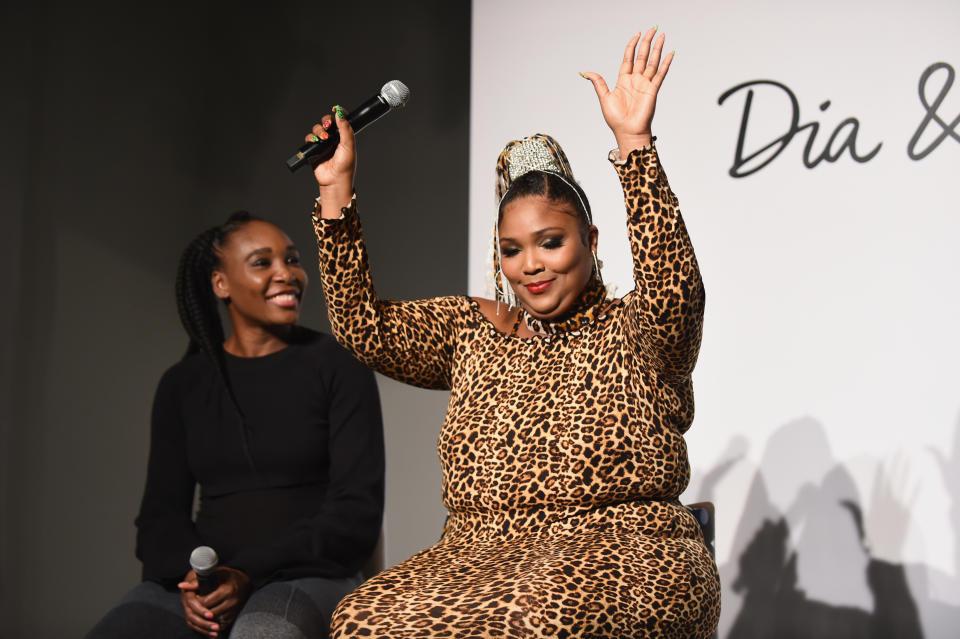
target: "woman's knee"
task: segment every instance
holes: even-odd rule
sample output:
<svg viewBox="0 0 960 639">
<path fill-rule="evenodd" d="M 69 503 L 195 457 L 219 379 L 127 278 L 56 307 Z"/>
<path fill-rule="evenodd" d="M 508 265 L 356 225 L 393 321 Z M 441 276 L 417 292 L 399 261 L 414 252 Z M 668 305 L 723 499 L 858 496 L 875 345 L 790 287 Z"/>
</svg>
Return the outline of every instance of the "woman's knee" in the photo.
<svg viewBox="0 0 960 639">
<path fill-rule="evenodd" d="M 308 585 L 295 581 L 269 584 L 253 593 L 235 622 L 229 639 L 280 639 L 327 638 L 330 613 L 338 598 L 332 597 L 333 593 L 312 583 Z"/>
<path fill-rule="evenodd" d="M 170 639 L 174 638 L 195 639 L 195 635 L 187 626 L 178 594 L 168 592 L 156 583 L 144 582 L 129 591 L 116 606 L 109 610 L 89 632 L 84 639 L 124 639 L 137 638 L 150 639 L 154 638 Z"/>
<path fill-rule="evenodd" d="M 326 626 L 322 622 L 314 624 L 310 623 L 299 625 L 281 615 L 260 611 L 251 613 L 245 613 L 238 617 L 229 635 L 229 639 L 324 639 L 328 636 Z"/>
</svg>

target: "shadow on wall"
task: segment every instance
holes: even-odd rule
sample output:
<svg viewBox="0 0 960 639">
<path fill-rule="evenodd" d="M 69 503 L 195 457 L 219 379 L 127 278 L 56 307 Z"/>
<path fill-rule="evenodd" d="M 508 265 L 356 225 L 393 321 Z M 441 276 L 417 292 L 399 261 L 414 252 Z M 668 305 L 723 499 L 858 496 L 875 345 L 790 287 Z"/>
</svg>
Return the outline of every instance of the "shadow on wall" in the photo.
<svg viewBox="0 0 960 639">
<path fill-rule="evenodd" d="M 948 456 L 936 448 L 929 451 L 936 460 L 949 501 L 943 508 L 944 520 L 949 522 L 954 538 L 953 566 L 930 566 L 919 564 L 907 565 L 908 582 L 916 597 L 920 614 L 928 639 L 960 636 L 960 417 L 958 417 L 953 439 L 952 450 Z M 943 593 L 952 593 L 951 601 L 942 601 Z"/>
<path fill-rule="evenodd" d="M 916 638 L 923 636 L 915 602 L 908 588 L 904 566 L 871 559 L 868 563 L 865 578 L 874 599 L 874 612 L 851 606 L 836 606 L 808 598 L 797 584 L 797 553 L 787 549 L 789 531 L 786 521 L 782 518 L 775 522 L 766 520 L 739 559 L 739 572 L 732 588 L 743 595 L 743 604 L 727 637 L 733 638 L 768 637 L 828 637 L 871 638 L 883 637 Z"/>
<path fill-rule="evenodd" d="M 720 566 L 725 612 L 718 635 L 730 639 L 782 637 L 879 638 L 955 637 L 960 627 L 960 605 L 939 600 L 936 593 L 960 592 L 960 552 L 952 574 L 924 564 L 899 564 L 909 527 L 911 507 L 917 492 L 910 493 L 906 463 L 900 458 L 889 464 L 878 464 L 869 503 L 861 501 L 853 478 L 845 466 L 833 459 L 822 424 L 810 418 L 792 422 L 777 430 L 768 441 L 758 468 L 753 469 L 743 513 L 732 540 L 717 539 L 731 547 L 730 562 Z M 940 524 L 952 526 L 953 537 L 960 540 L 960 422 L 950 455 L 935 452 L 951 502 L 949 525 L 946 514 Z M 736 471 L 742 474 L 747 442 L 736 437 L 715 467 L 703 474 L 696 498 L 717 501 L 716 488 L 724 477 Z"/>
</svg>

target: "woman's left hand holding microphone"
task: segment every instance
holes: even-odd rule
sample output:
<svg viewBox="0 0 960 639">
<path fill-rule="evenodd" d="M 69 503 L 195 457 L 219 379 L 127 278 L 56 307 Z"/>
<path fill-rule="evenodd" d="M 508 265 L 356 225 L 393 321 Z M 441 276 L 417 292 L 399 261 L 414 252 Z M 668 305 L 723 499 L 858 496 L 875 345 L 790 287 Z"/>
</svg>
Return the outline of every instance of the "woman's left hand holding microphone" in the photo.
<svg viewBox="0 0 960 639">
<path fill-rule="evenodd" d="M 250 580 L 246 573 L 229 567 L 221 566 L 216 569 L 218 587 L 206 595 L 201 596 L 196 594 L 199 584 L 195 571 L 191 570 L 178 586 L 181 591 L 181 602 L 183 606 L 188 626 L 194 630 L 210 637 L 218 637 L 236 618 L 250 593 Z"/>
<path fill-rule="evenodd" d="M 329 138 L 329 129 L 335 126 L 339 134 L 340 140 L 335 152 L 329 159 L 314 166 L 314 174 L 318 183 L 321 206 L 321 217 L 329 219 L 340 218 L 342 208 L 349 205 L 353 196 L 353 181 L 356 165 L 356 155 L 354 131 L 341 107 L 337 106 L 333 108 L 334 114 L 323 116 L 321 123 L 315 124 L 311 133 L 304 138 L 308 143 Z"/>
</svg>

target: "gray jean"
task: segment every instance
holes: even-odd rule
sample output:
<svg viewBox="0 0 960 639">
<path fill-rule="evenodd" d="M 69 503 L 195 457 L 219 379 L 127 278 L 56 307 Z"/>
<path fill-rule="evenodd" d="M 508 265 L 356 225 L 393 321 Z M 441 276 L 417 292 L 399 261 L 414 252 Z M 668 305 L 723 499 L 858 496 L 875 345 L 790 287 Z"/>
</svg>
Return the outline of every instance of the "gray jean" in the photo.
<svg viewBox="0 0 960 639">
<path fill-rule="evenodd" d="M 230 629 L 229 634 L 220 636 L 231 639 L 324 639 L 328 637 L 330 617 L 339 600 L 363 582 L 359 576 L 341 579 L 307 578 L 270 583 L 252 593 Z M 143 582 L 128 592 L 115 607 L 108 612 L 87 635 L 85 639 L 196 639 L 201 636 L 187 626 L 179 592 L 170 592 L 154 582 Z"/>
</svg>

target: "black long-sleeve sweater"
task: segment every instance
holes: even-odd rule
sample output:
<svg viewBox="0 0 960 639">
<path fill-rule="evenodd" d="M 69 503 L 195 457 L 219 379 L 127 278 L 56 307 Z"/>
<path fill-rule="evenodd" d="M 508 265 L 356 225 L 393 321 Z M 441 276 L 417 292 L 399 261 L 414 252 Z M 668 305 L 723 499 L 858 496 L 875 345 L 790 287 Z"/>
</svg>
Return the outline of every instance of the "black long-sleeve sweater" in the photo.
<svg viewBox="0 0 960 639">
<path fill-rule="evenodd" d="M 384 467 L 383 435 L 379 399 L 374 375 L 327 335 L 299 328 L 289 347 L 265 357 L 239 358 L 225 353 L 227 374 L 245 419 L 241 420 L 208 357 L 199 353 L 186 357 L 163 374 L 157 390 L 152 413 L 151 442 L 146 485 L 138 517 L 136 553 L 143 563 L 143 578 L 172 587 L 189 570 L 188 555 L 196 545 L 210 545 L 218 552 L 222 564 L 247 572 L 256 588 L 270 581 L 309 576 L 343 577 L 355 573 L 372 551 L 379 534 L 383 509 Z M 192 518 L 195 485 L 201 488 L 200 511 Z"/>
</svg>

